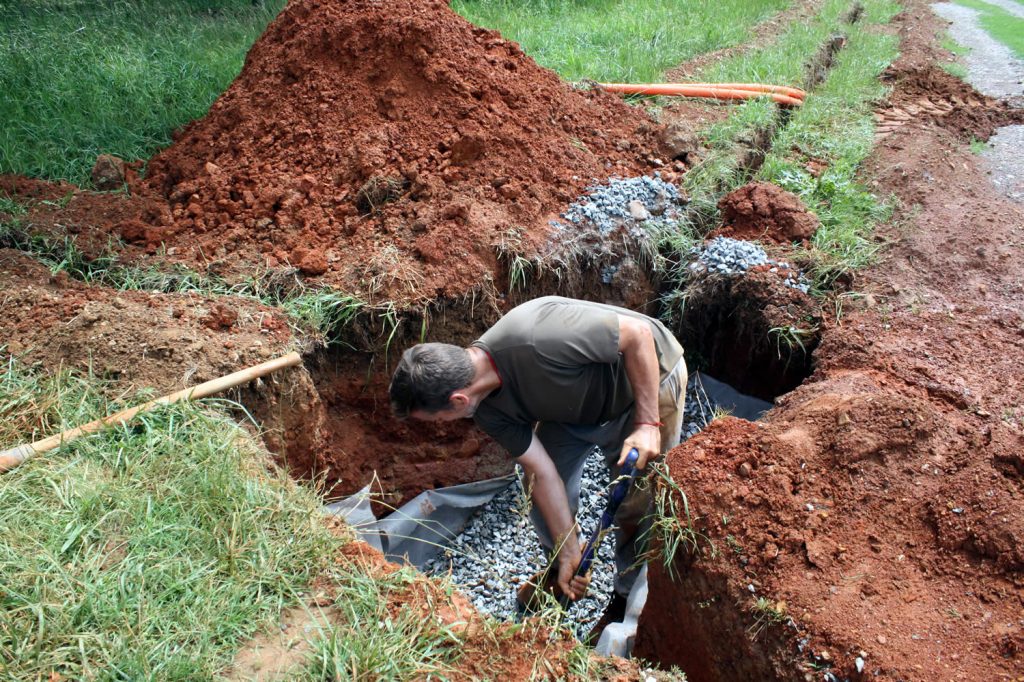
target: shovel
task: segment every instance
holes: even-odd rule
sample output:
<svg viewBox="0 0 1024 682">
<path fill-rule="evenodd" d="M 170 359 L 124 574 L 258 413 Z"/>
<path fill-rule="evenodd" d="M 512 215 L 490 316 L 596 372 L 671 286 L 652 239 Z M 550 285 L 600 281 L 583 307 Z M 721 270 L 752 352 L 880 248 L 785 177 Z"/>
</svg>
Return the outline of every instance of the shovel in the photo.
<svg viewBox="0 0 1024 682">
<path fill-rule="evenodd" d="M 608 502 L 599 522 L 590 535 L 583 549 L 581 560 L 573 577 L 584 575 L 589 572 L 601 540 L 613 523 L 615 514 L 628 493 L 637 474 L 635 466 L 640 454 L 634 447 L 629 452 L 615 485 L 610 492 Z M 567 609 L 570 603 L 569 595 L 562 593 L 554 581 L 555 577 L 551 571 L 546 571 L 541 580 L 527 582 L 517 592 L 517 606 L 521 615 L 537 610 L 539 606 L 537 597 L 538 587 L 556 596 L 558 603 L 563 609 Z"/>
</svg>

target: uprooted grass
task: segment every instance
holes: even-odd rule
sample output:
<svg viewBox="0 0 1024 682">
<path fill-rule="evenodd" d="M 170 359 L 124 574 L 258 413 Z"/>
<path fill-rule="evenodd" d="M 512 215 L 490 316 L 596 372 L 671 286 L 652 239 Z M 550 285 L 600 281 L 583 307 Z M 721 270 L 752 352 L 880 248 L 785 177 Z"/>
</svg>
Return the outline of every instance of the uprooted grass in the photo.
<svg viewBox="0 0 1024 682">
<path fill-rule="evenodd" d="M 717 557 L 717 549 L 712 540 L 696 527 L 697 520 L 691 513 L 687 495 L 672 478 L 667 463 L 652 464 L 655 489 L 654 494 L 654 507 L 650 517 L 651 525 L 641 540 L 649 547 L 648 560 L 660 559 L 670 578 L 674 579 L 677 574 L 676 560 L 680 553 L 693 557 L 708 556 L 712 558 Z"/>
<path fill-rule="evenodd" d="M 179 404 L 143 415 L 132 424 L 69 443 L 0 477 L 0 575 L 0 677 L 7 679 L 210 679 L 227 665 L 237 644 L 295 600 L 340 542 L 320 524 L 317 499 L 281 474 L 265 470 L 265 456 L 217 404 Z M 48 374 L 27 372 L 9 358 L 0 377 L 0 442 L 4 447 L 94 419 L 118 407 L 102 396 L 103 383 L 65 371 Z"/>
</svg>

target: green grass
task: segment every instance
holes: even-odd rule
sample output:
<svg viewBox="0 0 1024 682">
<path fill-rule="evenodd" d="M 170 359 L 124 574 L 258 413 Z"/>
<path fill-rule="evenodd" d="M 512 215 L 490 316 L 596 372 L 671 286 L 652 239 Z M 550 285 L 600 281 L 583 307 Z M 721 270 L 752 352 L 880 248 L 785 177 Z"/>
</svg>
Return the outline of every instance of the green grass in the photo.
<svg viewBox="0 0 1024 682">
<path fill-rule="evenodd" d="M 971 51 L 969 47 L 964 46 L 957 42 L 947 33 L 943 37 L 940 42 L 941 47 L 958 56 L 964 56 L 971 53 Z"/>
<path fill-rule="evenodd" d="M 890 216 L 890 208 L 863 185 L 857 177 L 861 164 L 872 149 L 874 136 L 873 105 L 886 94 L 878 76 L 897 56 L 897 42 L 894 37 L 869 29 L 872 17 L 881 22 L 887 21 L 896 11 L 895 4 L 883 0 L 865 3 L 866 13 L 861 25 L 849 31 L 847 45 L 839 54 L 825 82 L 794 115 L 777 139 L 758 175 L 760 179 L 769 180 L 799 195 L 821 220 L 821 226 L 813 238 L 811 249 L 800 257 L 819 291 L 831 287 L 837 278 L 870 263 L 879 246 L 870 238 L 877 224 Z M 816 178 L 805 166 L 811 159 L 827 162 L 828 168 Z"/>
<path fill-rule="evenodd" d="M 976 138 L 972 138 L 969 144 L 969 148 L 972 154 L 980 155 L 984 153 L 988 148 L 988 144 L 986 141 L 980 140 Z"/>
<path fill-rule="evenodd" d="M 145 159 L 170 142 L 171 130 L 201 116 L 239 72 L 247 50 L 285 2 L 276 0 L 254 4 L 248 0 L 118 1 L 35 0 L 34 2 L 0 2 L 0 118 L 0 173 L 13 173 L 85 183 L 98 153 L 111 153 L 127 159 Z"/>
<path fill-rule="evenodd" d="M 780 129 L 755 179 L 772 181 L 799 195 L 823 222 L 809 251 L 794 255 L 812 275 L 816 293 L 824 293 L 844 274 L 870 263 L 878 247 L 870 238 L 876 224 L 889 216 L 889 208 L 856 180 L 860 165 L 872 148 L 874 129 L 871 113 L 873 103 L 886 93 L 877 77 L 896 56 L 896 40 L 875 30 L 876 25 L 887 23 L 898 12 L 898 4 L 885 0 L 870 0 L 864 3 L 864 14 L 858 23 L 846 26 L 840 20 L 851 4 L 846 0 L 829 0 L 812 21 L 791 26 L 776 42 L 768 46 L 709 66 L 700 76 L 707 81 L 749 81 L 803 86 L 806 64 L 825 40 L 838 31 L 848 38 L 825 82 L 811 91 L 804 106 L 792 111 L 788 121 L 780 120 L 776 106 L 764 98 L 741 103 L 729 118 L 702 131 L 708 147 L 707 157 L 683 178 L 690 199 L 698 233 L 718 224 L 717 202 L 723 195 L 751 179 L 737 163 L 736 144 L 753 137 L 755 130 L 776 126 Z M 805 167 L 810 160 L 827 162 L 828 168 L 817 179 Z"/>
<path fill-rule="evenodd" d="M 66 679 L 210 679 L 230 661 L 238 644 L 292 603 L 325 566 L 339 542 L 317 520 L 320 501 L 279 473 L 266 473 L 265 458 L 218 403 L 167 406 L 136 419 L 134 424 L 80 439 L 36 458 L 0 477 L 0 614 L 0 680 L 49 679 L 54 672 Z M 8 360 L 0 379 L 0 444 L 4 447 L 94 419 L 120 406 L 102 397 L 107 387 L 94 377 L 33 374 Z"/>
<path fill-rule="evenodd" d="M 749 180 L 746 170 L 739 166 L 736 151 L 738 142 L 753 139 L 755 131 L 781 125 L 777 107 L 768 98 L 758 98 L 736 106 L 733 114 L 726 120 L 715 124 L 701 132 L 708 149 L 705 158 L 684 176 L 684 186 L 691 199 L 691 213 L 698 224 L 689 226 L 699 232 L 706 232 L 719 223 L 717 203 L 721 197 Z M 699 79 L 714 82 L 759 82 L 802 87 L 805 79 L 805 66 L 828 37 L 842 28 L 840 18 L 850 7 L 849 0 L 828 0 L 812 21 L 794 23 L 772 44 L 710 65 L 699 74 Z"/>
<path fill-rule="evenodd" d="M 223 400 L 168 405 L 138 417 L 129 425 L 111 428 L 34 457 L 0 479 L 0 680 L 96 679 L 105 680 L 208 680 L 224 673 L 241 647 L 257 632 L 277 627 L 282 610 L 306 604 L 313 582 L 333 599 L 333 607 L 310 637 L 313 647 L 299 680 L 357 679 L 444 679 L 458 662 L 467 636 L 442 624 L 434 612 L 451 599 L 451 584 L 427 580 L 411 568 L 386 574 L 355 562 L 334 561 L 346 539 L 329 532 L 320 520 L 321 499 L 280 472 L 267 470 L 268 457 L 228 415 L 238 407 Z M 0 349 L 0 449 L 87 422 L 142 399 L 140 395 L 112 401 L 113 384 L 66 371 L 50 374 L 25 369 Z M 482 636 L 496 642 L 525 626 L 504 627 L 484 620 Z M 403 607 L 412 593 L 429 612 Z"/>
<path fill-rule="evenodd" d="M 965 66 L 957 62 L 944 62 L 939 64 L 940 68 L 958 79 L 966 81 L 968 77 L 968 71 Z"/>
<path fill-rule="evenodd" d="M 956 4 L 973 9 L 979 12 L 979 21 L 982 28 L 994 39 L 1008 47 L 1018 59 L 1024 59 L 1024 19 L 1011 13 L 1000 7 L 978 0 L 953 0 Z"/>
<path fill-rule="evenodd" d="M 554 70 L 568 80 L 589 79 L 599 81 L 649 82 L 661 80 L 665 71 L 701 53 L 738 44 L 749 38 L 751 27 L 792 3 L 786 0 L 723 0 L 713 3 L 695 0 L 460 0 L 453 0 L 452 7 L 475 24 L 499 30 L 505 36 L 520 43 L 524 50 L 540 64 Z"/>
</svg>

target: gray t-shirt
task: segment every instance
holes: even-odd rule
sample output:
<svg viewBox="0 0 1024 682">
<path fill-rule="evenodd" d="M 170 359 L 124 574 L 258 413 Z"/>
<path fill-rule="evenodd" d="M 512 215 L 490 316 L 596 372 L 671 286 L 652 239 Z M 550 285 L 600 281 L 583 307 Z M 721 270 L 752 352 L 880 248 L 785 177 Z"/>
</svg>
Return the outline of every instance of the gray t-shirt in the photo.
<svg viewBox="0 0 1024 682">
<path fill-rule="evenodd" d="M 609 305 L 557 297 L 543 297 L 523 304 L 510 311 L 472 345 L 488 353 L 502 382 L 501 386 L 482 401 L 474 416 L 475 423 L 516 457 L 523 454 L 531 442 L 535 422 L 553 422 L 582 425 L 595 425 L 614 419 L 632 407 L 634 398 L 625 370 L 625 364 L 619 350 L 619 314 L 644 320 L 651 325 L 662 377 L 671 371 L 682 356 L 681 346 L 660 322 L 639 313 Z"/>
</svg>

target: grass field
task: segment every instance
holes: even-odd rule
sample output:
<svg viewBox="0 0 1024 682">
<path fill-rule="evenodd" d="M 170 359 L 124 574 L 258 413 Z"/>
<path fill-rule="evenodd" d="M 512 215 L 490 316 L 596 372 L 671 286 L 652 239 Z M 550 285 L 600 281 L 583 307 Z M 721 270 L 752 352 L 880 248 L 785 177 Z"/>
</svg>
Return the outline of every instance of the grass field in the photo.
<svg viewBox="0 0 1024 682">
<path fill-rule="evenodd" d="M 0 121 L 0 173 L 12 173 L 84 183 L 98 153 L 112 153 L 127 159 L 145 159 L 170 142 L 171 130 L 201 116 L 240 71 L 246 51 L 285 2 L 281 0 L 254 4 L 248 0 L 161 2 L 157 0 L 80 2 L 37 0 L 31 3 L 0 3 Z"/>
<path fill-rule="evenodd" d="M 655 82 L 661 80 L 665 71 L 696 55 L 743 42 L 753 25 L 791 4 L 788 0 L 724 0 L 712 3 L 695 0 L 632 0 L 626 3 L 615 0 L 592 0 L 588 2 L 562 2 L 555 0 L 453 0 L 453 8 L 476 24 L 495 29 L 521 44 L 525 51 L 541 64 L 556 71 L 564 78 L 575 81 L 585 79 L 603 82 Z"/>
</svg>

